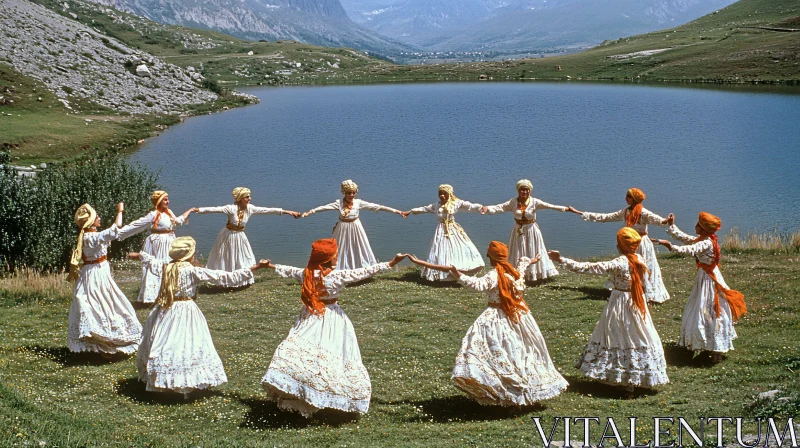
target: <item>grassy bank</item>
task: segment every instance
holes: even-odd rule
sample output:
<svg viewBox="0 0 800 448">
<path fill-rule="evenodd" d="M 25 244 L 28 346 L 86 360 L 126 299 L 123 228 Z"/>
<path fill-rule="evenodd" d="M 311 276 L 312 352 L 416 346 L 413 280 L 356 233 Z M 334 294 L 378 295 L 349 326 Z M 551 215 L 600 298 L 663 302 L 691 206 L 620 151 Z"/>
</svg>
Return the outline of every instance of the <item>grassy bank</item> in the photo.
<svg viewBox="0 0 800 448">
<path fill-rule="evenodd" d="M 589 337 L 608 296 L 601 277 L 564 273 L 551 282 L 527 289 L 526 298 L 548 344 L 553 361 L 571 384 L 568 390 L 560 396 L 516 415 L 478 405 L 466 398 L 449 382 L 449 372 L 464 332 L 485 307 L 484 297 L 460 288 L 423 286 L 416 271 L 409 266 L 343 292 L 342 304 L 354 324 L 374 389 L 369 413 L 354 421 L 330 413 L 308 421 L 266 402 L 259 384 L 275 348 L 286 335 L 299 310 L 299 286 L 268 272 L 258 274 L 255 286 L 241 291 L 201 290 L 198 303 L 206 316 L 230 382 L 185 403 L 181 397 L 147 393 L 137 379 L 133 359 L 110 362 L 93 356 L 70 354 L 65 345 L 69 298 L 56 295 L 48 300 L 5 300 L 0 318 L 0 445 L 92 446 L 97 445 L 174 446 L 529 446 L 539 441 L 531 417 L 584 416 L 615 417 L 627 442 L 627 416 L 640 416 L 637 437 L 640 442 L 653 437 L 652 416 L 712 416 L 798 415 L 798 399 L 780 406 L 752 405 L 758 392 L 777 389 L 798 391 L 800 316 L 799 254 L 795 250 L 778 253 L 752 250 L 745 254 L 728 253 L 723 261 L 726 281 L 746 295 L 750 314 L 738 323 L 736 347 L 721 364 L 712 367 L 704 357 L 694 357 L 677 347 L 681 313 L 695 276 L 694 260 L 666 255 L 660 261 L 672 300 L 650 308 L 667 353 L 670 384 L 627 401 L 618 391 L 582 379 L 572 365 Z M 129 298 L 137 293 L 136 265 L 126 262 L 115 270 L 116 279 Z M 735 437 L 727 426 L 726 437 Z M 143 322 L 147 311 L 139 311 Z"/>
</svg>

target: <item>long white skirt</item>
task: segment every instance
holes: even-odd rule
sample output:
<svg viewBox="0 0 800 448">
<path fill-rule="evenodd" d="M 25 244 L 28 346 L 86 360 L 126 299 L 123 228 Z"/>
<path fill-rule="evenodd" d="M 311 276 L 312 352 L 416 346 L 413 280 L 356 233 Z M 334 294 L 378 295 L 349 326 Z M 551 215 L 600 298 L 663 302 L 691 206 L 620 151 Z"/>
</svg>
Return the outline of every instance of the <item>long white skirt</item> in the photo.
<svg viewBox="0 0 800 448">
<path fill-rule="evenodd" d="M 255 265 L 256 261 L 247 237 L 243 231 L 232 231 L 223 226 L 210 252 L 206 266 L 208 269 L 221 270 L 230 272 L 241 269 L 249 268 Z M 239 287 L 255 283 L 252 277 L 240 283 L 222 283 L 218 286 L 229 287 Z"/>
<path fill-rule="evenodd" d="M 137 350 L 142 336 L 142 327 L 129 301 L 113 280 L 108 261 L 84 265 L 81 269 L 79 278 L 74 285 L 73 296 L 68 319 L 68 348 L 74 352 L 91 351 L 112 354 L 120 353 L 131 354 Z"/>
<path fill-rule="evenodd" d="M 644 236 L 636 252 L 642 256 L 647 267 L 650 273 L 649 275 L 650 287 L 647 296 L 648 301 L 656 303 L 662 303 L 671 298 L 664 284 L 659 264 L 657 258 L 655 249 L 650 239 Z"/>
<path fill-rule="evenodd" d="M 484 405 L 524 406 L 556 396 L 566 389 L 568 383 L 556 369 L 550 358 L 544 339 L 535 320 L 530 313 L 522 314 L 518 323 L 513 323 L 501 309 L 489 307 L 478 318 L 469 329 L 463 339 L 461 348 L 457 355 L 451 379 L 457 387 L 465 392 L 473 399 Z"/>
<path fill-rule="evenodd" d="M 280 408 L 300 413 L 307 418 L 320 409 L 329 408 L 347 412 L 364 413 L 368 411 L 371 394 L 370 378 L 362 362 L 357 339 L 351 322 L 338 304 L 329 304 L 324 315 L 312 315 L 304 307 L 286 339 L 277 347 L 266 373 L 261 382 L 268 398 L 277 402 Z"/>
<path fill-rule="evenodd" d="M 445 224 L 439 223 L 436 229 L 429 251 L 427 262 L 447 266 L 454 265 L 461 271 L 472 271 L 484 267 L 485 265 L 480 253 L 458 223 L 451 225 L 449 236 L 445 232 Z M 449 273 L 423 267 L 421 271 L 422 277 L 430 281 L 456 281 Z"/>
<path fill-rule="evenodd" d="M 150 234 L 146 239 L 143 246 L 142 251 L 164 262 L 170 262 L 169 251 L 170 245 L 175 238 L 175 235 L 171 233 L 165 234 Z M 136 302 L 150 304 L 154 303 L 158 295 L 161 277 L 150 272 L 146 266 L 142 267 L 142 280 L 140 290 Z"/>
<path fill-rule="evenodd" d="M 379 263 L 374 255 L 365 231 L 361 223 L 360 218 L 352 222 L 348 222 L 338 221 L 333 230 L 332 236 L 337 242 L 339 250 L 337 262 L 337 269 L 343 270 L 348 269 L 358 269 L 371 266 Z"/>
<path fill-rule="evenodd" d="M 684 309 L 679 344 L 691 350 L 706 350 L 718 352 L 726 352 L 734 349 L 733 342 L 737 337 L 729 304 L 722 293 L 719 298 L 721 311 L 718 319 L 714 310 L 714 282 L 703 269 L 698 269 L 693 288 Z M 728 287 L 718 268 L 714 270 L 715 276 L 723 286 Z"/>
<path fill-rule="evenodd" d="M 158 305 L 152 310 L 144 326 L 142 343 L 136 361 L 140 381 L 145 382 L 147 391 L 172 391 L 180 393 L 187 393 L 197 389 L 204 389 L 226 383 L 227 379 L 222 363 L 216 351 L 204 316 L 193 300 L 175 301 L 167 310 Z"/>
<path fill-rule="evenodd" d="M 512 265 L 521 257 L 535 258 L 538 254 L 542 254 L 540 260 L 535 264 L 530 264 L 525 273 L 526 280 L 535 281 L 558 275 L 558 272 L 553 263 L 548 257 L 545 245 L 538 224 L 534 223 L 521 226 L 515 223 L 512 229 L 509 244 L 509 261 L 513 260 Z"/>
<path fill-rule="evenodd" d="M 634 306 L 629 292 L 613 290 L 587 345 L 576 363 L 582 373 L 591 378 L 615 385 L 650 387 L 669 382 L 666 372 L 666 363 L 662 344 L 649 313 L 644 317 Z"/>
</svg>

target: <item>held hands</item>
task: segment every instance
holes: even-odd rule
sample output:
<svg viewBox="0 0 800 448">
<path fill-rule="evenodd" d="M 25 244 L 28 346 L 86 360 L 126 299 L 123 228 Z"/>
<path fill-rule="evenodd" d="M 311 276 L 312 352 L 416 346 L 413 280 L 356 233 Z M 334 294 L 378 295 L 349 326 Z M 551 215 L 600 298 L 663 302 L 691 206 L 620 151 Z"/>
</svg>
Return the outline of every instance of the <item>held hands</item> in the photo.
<svg viewBox="0 0 800 448">
<path fill-rule="evenodd" d="M 404 220 L 405 219 L 411 214 L 411 211 L 403 211 L 405 212 L 400 212 L 400 214 Z"/>
<path fill-rule="evenodd" d="M 136 252 L 129 252 L 126 257 L 129 259 L 134 260 L 139 260 L 140 258 L 140 253 Z"/>
<path fill-rule="evenodd" d="M 561 255 L 559 251 L 552 250 L 548 250 L 547 253 L 549 258 L 553 261 L 557 262 L 561 262 Z"/>
<path fill-rule="evenodd" d="M 530 260 L 530 264 L 535 264 L 539 262 L 541 258 L 541 254 L 537 254 L 536 257 L 535 257 Z"/>
<path fill-rule="evenodd" d="M 567 209 L 568 212 L 574 213 L 580 215 L 581 215 L 584 213 L 571 206 L 568 206 Z"/>
<path fill-rule="evenodd" d="M 253 270 L 258 269 L 268 268 L 273 269 L 275 268 L 275 265 L 268 259 L 261 259 L 253 268 Z"/>
<path fill-rule="evenodd" d="M 305 212 L 301 214 L 300 217 L 303 218 L 307 217 L 310 213 L 311 212 Z"/>
<path fill-rule="evenodd" d="M 672 243 L 667 240 L 651 238 L 651 242 L 659 244 L 665 247 L 669 250 L 673 249 L 672 248 Z"/>
<path fill-rule="evenodd" d="M 198 207 L 194 207 L 190 210 L 193 212 L 199 212 L 199 208 Z"/>
<path fill-rule="evenodd" d="M 389 263 L 390 266 L 394 266 L 401 262 L 404 259 L 410 255 L 406 254 L 402 254 L 398 253 Z"/>
<path fill-rule="evenodd" d="M 299 212 L 286 210 L 284 212 L 289 215 L 290 215 L 295 219 L 297 219 L 301 217 L 301 215 Z"/>
<path fill-rule="evenodd" d="M 664 224 L 668 226 L 670 226 L 674 225 L 674 222 L 675 218 L 674 214 L 670 213 L 667 218 L 662 221 L 662 224 Z"/>
<path fill-rule="evenodd" d="M 488 206 L 482 206 L 480 210 L 479 211 L 480 214 L 486 214 L 488 210 Z"/>
</svg>

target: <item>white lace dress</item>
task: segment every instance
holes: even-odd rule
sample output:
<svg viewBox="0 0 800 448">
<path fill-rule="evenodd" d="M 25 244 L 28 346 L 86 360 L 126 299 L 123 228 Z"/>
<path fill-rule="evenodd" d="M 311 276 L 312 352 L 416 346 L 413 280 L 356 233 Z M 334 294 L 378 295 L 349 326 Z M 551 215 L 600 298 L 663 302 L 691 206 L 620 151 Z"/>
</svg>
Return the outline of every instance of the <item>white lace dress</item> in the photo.
<svg viewBox="0 0 800 448">
<path fill-rule="evenodd" d="M 487 214 L 492 214 L 508 212 L 513 212 L 515 223 L 512 229 L 509 244 L 509 260 L 517 260 L 522 257 L 534 258 L 541 253 L 539 262 L 528 267 L 525 273 L 526 280 L 535 281 L 558 275 L 558 272 L 551 260 L 547 256 L 544 241 L 536 220 L 536 210 L 549 209 L 563 212 L 567 210 L 567 207 L 555 205 L 530 197 L 526 206 L 520 207 L 516 198 L 511 199 L 505 203 L 487 207 Z"/>
<path fill-rule="evenodd" d="M 381 211 L 399 213 L 399 210 L 354 198 L 351 210 L 346 210 L 342 200 L 337 200 L 329 204 L 317 207 L 309 211 L 311 214 L 324 211 L 338 211 L 338 221 L 333 229 L 332 236 L 337 241 L 339 249 L 337 264 L 337 268 L 342 270 L 357 269 L 374 265 L 378 263 L 373 253 L 366 233 L 359 218 L 359 210 Z"/>
<path fill-rule="evenodd" d="M 679 344 L 691 350 L 705 350 L 723 353 L 734 349 L 733 340 L 737 338 L 730 307 L 723 293 L 719 297 L 721 312 L 718 319 L 714 310 L 715 284 L 709 275 L 702 269 L 698 268 L 693 287 L 683 312 Z M 709 239 L 694 243 L 696 237 L 684 233 L 674 225 L 667 228 L 669 235 L 678 240 L 688 244 L 684 246 L 672 245 L 671 252 L 694 256 L 696 260 L 704 264 L 712 264 L 714 256 L 713 251 L 713 242 Z M 728 288 L 718 266 L 714 270 L 715 277 L 724 287 Z"/>
<path fill-rule="evenodd" d="M 368 411 L 371 394 L 370 378 L 362 362 L 360 351 L 353 325 L 338 303 L 338 296 L 348 283 L 364 280 L 377 273 L 391 269 L 388 262 L 353 270 L 333 270 L 322 280 L 328 295 L 322 299 L 326 304 L 326 312 L 321 315 L 312 315 L 304 306 L 285 340 L 276 349 L 262 383 L 269 399 L 277 402 L 280 408 L 299 413 L 306 417 L 323 408 L 329 408 L 347 412 L 364 413 Z M 290 277 L 302 283 L 304 269 L 276 264 L 276 272 L 283 277 Z M 319 277 L 320 271 L 314 271 L 315 277 Z"/>
<path fill-rule="evenodd" d="M 226 383 L 227 379 L 222 363 L 215 349 L 205 317 L 195 302 L 198 286 L 202 281 L 217 284 L 224 282 L 242 282 L 254 275 L 250 269 L 243 269 L 232 272 L 221 271 L 192 266 L 181 267 L 179 273 L 179 291 L 172 306 L 165 308 L 156 304 L 145 322 L 142 341 L 136 361 L 140 381 L 145 382 L 147 391 L 171 391 L 181 393 L 187 393 L 199 389 L 204 389 Z M 165 262 L 141 252 L 141 259 L 146 270 L 162 272 Z"/>
<path fill-rule="evenodd" d="M 610 274 L 610 280 L 613 287 L 610 297 L 583 353 L 577 361 L 576 366 L 582 373 L 591 378 L 615 385 L 649 387 L 668 383 L 663 346 L 648 309 L 644 317 L 633 303 L 630 291 L 630 267 L 626 257 L 621 256 L 612 260 L 603 262 L 578 262 L 562 256 L 562 266 L 573 272 L 592 274 Z M 637 254 L 642 263 L 643 258 Z"/>
<path fill-rule="evenodd" d="M 662 217 L 653 213 L 643 207 L 640 219 L 632 228 L 643 236 L 642 240 L 636 252 L 642 256 L 647 267 L 650 272 L 649 280 L 651 284 L 648 290 L 647 300 L 656 303 L 662 303 L 670 298 L 668 291 L 664 285 L 659 264 L 657 258 L 656 251 L 650 239 L 646 237 L 648 230 L 648 224 L 652 224 L 660 226 L 664 226 Z M 609 214 L 585 212 L 582 216 L 584 221 L 593 222 L 625 222 L 628 211 L 628 207 L 617 212 Z M 610 290 L 612 285 L 605 284 Z"/>
<path fill-rule="evenodd" d="M 468 288 L 485 293 L 488 299 L 488 306 L 467 331 L 456 359 L 451 378 L 457 387 L 483 405 L 525 406 L 556 396 L 566 389 L 568 383 L 557 370 L 550 358 L 546 344 L 537 324 L 530 312 L 522 313 L 518 322 L 514 323 L 500 307 L 497 285 L 497 271 L 493 270 L 481 278 L 463 275 L 457 280 Z M 518 271 L 522 272 L 530 263 L 530 258 L 523 258 L 518 265 Z M 513 283 L 519 292 L 525 289 L 524 276 Z M 513 281 L 513 277 L 506 275 Z"/>
<path fill-rule="evenodd" d="M 153 210 L 146 215 L 122 227 L 119 231 L 119 239 L 123 240 L 136 234 L 146 231 L 152 231 L 145 240 L 141 251 L 165 262 L 170 262 L 169 251 L 170 245 L 175 238 L 174 228 L 185 223 L 184 218 L 180 216 L 173 221 L 168 213 L 163 213 Z M 160 271 L 156 275 L 143 267 L 141 286 L 135 302 L 150 304 L 154 303 L 160 288 Z"/>
<path fill-rule="evenodd" d="M 215 213 L 223 213 L 227 215 L 227 224 L 221 230 L 210 252 L 206 266 L 208 269 L 228 271 L 233 271 L 254 266 L 257 262 L 244 229 L 250 217 L 256 214 L 275 214 L 279 215 L 283 213 L 283 209 L 277 208 L 258 207 L 251 204 L 241 211 L 236 204 L 216 207 L 202 207 L 198 209 L 198 214 Z M 250 279 L 244 284 L 221 284 L 225 287 L 237 287 L 252 284 L 254 280 Z"/>
<path fill-rule="evenodd" d="M 445 207 L 439 203 L 433 203 L 429 205 L 412 209 L 412 214 L 432 213 L 437 215 L 439 223 L 436 228 L 427 259 L 430 263 L 447 266 L 454 265 L 461 271 L 474 271 L 485 266 L 482 256 L 461 226 L 454 220 L 454 215 L 460 212 L 479 212 L 483 205 L 457 200 L 453 207 L 452 213 L 448 213 Z M 421 271 L 422 277 L 430 281 L 438 281 L 455 280 L 448 273 L 423 267 Z"/>
<path fill-rule="evenodd" d="M 120 353 L 131 354 L 137 350 L 141 337 L 142 327 L 129 301 L 114 281 L 108 261 L 91 263 L 106 256 L 109 243 L 118 238 L 118 227 L 114 225 L 102 232 L 88 232 L 84 234 L 83 249 L 83 258 L 85 263 L 81 269 L 73 290 L 73 299 L 69 309 L 67 346 L 73 352 L 89 351 L 112 354 Z"/>
</svg>

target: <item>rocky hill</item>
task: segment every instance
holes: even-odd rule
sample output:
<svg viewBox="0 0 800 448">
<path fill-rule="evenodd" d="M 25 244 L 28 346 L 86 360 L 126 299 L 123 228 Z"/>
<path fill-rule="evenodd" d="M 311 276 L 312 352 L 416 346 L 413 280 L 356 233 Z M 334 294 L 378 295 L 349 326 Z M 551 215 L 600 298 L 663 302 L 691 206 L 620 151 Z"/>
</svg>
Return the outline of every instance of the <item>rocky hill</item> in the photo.
<svg viewBox="0 0 800 448">
<path fill-rule="evenodd" d="M 26 0 L 0 0 L 0 33 L 2 40 L 0 47 L 0 60 L 13 66 L 16 71 L 40 82 L 56 95 L 66 108 L 71 109 L 88 101 L 114 111 L 136 114 L 183 114 L 187 107 L 217 100 L 217 94 L 201 86 L 204 80 L 201 74 L 167 63 L 145 52 L 132 48 L 85 25 Z"/>
</svg>

